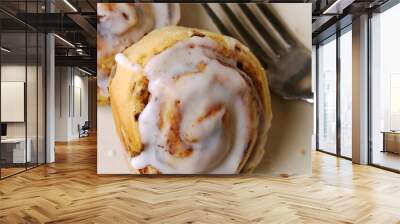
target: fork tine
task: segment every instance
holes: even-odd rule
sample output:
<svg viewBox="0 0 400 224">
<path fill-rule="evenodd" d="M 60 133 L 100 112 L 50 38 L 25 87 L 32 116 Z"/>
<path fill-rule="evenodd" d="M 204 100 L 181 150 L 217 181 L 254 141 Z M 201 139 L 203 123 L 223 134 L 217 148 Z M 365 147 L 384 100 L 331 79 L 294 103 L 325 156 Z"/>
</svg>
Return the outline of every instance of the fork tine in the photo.
<svg viewBox="0 0 400 224">
<path fill-rule="evenodd" d="M 219 21 L 221 24 L 218 26 L 225 30 L 225 31 L 221 33 L 226 33 L 230 36 L 234 37 L 240 41 L 244 43 L 246 43 L 246 42 L 239 31 L 235 28 L 234 24 L 232 23 L 230 19 L 222 9 L 220 5 L 219 4 L 211 3 L 206 3 L 208 7 L 208 8 L 212 14 L 210 14 L 216 16 L 216 18 L 215 19 Z"/>
<path fill-rule="evenodd" d="M 208 15 L 209 15 L 211 19 L 217 27 L 221 33 L 225 35 L 232 36 L 232 34 L 224 24 L 218 17 L 210 7 L 208 4 L 209 3 L 202 3 L 203 8 L 205 9 Z"/>
<path fill-rule="evenodd" d="M 232 3 L 227 6 L 235 13 L 235 14 L 243 26 L 251 36 L 255 40 L 259 47 L 260 48 L 262 49 L 264 53 L 271 57 L 274 61 L 271 63 L 276 63 L 279 58 L 279 52 L 276 50 L 280 48 L 277 46 L 275 46 L 275 51 L 274 49 L 268 41 L 266 41 L 262 34 L 259 32 L 249 19 L 244 11 L 240 8 L 239 4 Z M 282 51 L 280 52 L 283 52 L 283 48 Z"/>
<path fill-rule="evenodd" d="M 247 18 L 250 22 L 251 25 L 254 26 L 254 30 L 260 34 L 260 35 L 270 47 L 278 56 L 282 54 L 283 54 L 285 45 L 280 42 L 272 35 L 271 36 L 271 31 L 266 28 L 255 15 L 249 7 L 245 4 L 237 4 Z"/>
<path fill-rule="evenodd" d="M 312 97 L 310 79 L 310 51 L 303 46 L 297 39 L 295 35 L 289 30 L 279 17 L 277 17 L 272 9 L 265 4 L 251 4 L 247 5 L 237 4 L 220 4 L 203 5 L 206 11 L 222 33 L 233 36 L 246 44 L 254 53 L 259 59 L 262 65 L 270 71 L 268 77 L 272 91 L 286 99 L 305 99 Z"/>
<path fill-rule="evenodd" d="M 273 62 L 274 60 L 269 55 L 262 51 L 262 49 L 255 43 L 257 43 L 255 39 L 251 36 L 249 32 L 243 25 L 239 20 L 231 9 L 225 4 L 220 4 L 221 7 L 231 21 L 234 25 L 235 27 L 241 35 L 249 47 L 258 57 L 262 62 L 266 69 L 268 66 L 269 62 Z"/>
<path fill-rule="evenodd" d="M 262 36 L 251 23 L 244 13 L 238 6 L 238 4 L 231 3 L 226 7 L 230 7 L 231 11 L 235 13 L 238 20 L 247 31 L 248 32 L 240 32 L 232 21 L 232 19 L 228 13 L 222 9 L 222 5 L 216 4 L 203 4 L 204 8 L 217 27 L 223 34 L 227 34 L 235 37 L 243 42 L 248 43 L 250 40 L 243 37 L 243 34 L 253 34 L 252 39 L 257 41 L 253 44 L 258 44 L 258 48 L 262 50 L 264 54 L 258 57 L 265 59 L 264 63 L 266 68 L 267 63 L 270 65 L 277 62 L 275 61 L 278 60 L 279 54 L 271 48 L 270 44 L 266 42 Z M 251 43 L 247 45 L 251 46 Z"/>
<path fill-rule="evenodd" d="M 274 28 L 284 41 L 288 42 L 286 43 L 292 46 L 296 44 L 296 42 L 291 33 L 287 31 L 286 27 L 285 26 L 276 16 L 266 4 L 256 4 L 256 5 L 264 15 L 267 18 Z"/>
</svg>

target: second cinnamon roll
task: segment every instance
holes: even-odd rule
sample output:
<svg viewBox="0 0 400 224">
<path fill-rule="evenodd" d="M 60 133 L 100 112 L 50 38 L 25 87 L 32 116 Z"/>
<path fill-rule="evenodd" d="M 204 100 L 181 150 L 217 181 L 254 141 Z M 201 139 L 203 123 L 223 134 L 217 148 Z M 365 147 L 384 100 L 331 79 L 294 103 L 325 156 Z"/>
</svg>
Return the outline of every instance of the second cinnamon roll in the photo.
<svg viewBox="0 0 400 224">
<path fill-rule="evenodd" d="M 97 13 L 97 52 L 98 100 L 98 104 L 108 104 L 109 99 L 108 88 L 109 80 L 113 73 L 114 62 L 114 58 L 116 54 L 121 52 L 139 40 L 148 33 L 155 29 L 171 25 L 176 25 L 180 18 L 180 9 L 179 4 L 175 3 L 99 3 Z"/>
</svg>

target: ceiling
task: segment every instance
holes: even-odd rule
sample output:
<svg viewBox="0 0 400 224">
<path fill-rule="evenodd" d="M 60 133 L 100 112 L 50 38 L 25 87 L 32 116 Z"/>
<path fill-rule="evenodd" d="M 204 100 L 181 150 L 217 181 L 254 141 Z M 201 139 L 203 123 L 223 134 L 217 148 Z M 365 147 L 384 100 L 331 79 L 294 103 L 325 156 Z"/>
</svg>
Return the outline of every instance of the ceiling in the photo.
<svg viewBox="0 0 400 224">
<path fill-rule="evenodd" d="M 315 44 L 325 39 L 333 34 L 337 31 L 345 27 L 351 23 L 353 18 L 361 14 L 375 9 L 389 1 L 390 0 L 309 0 L 312 4 L 312 14 L 313 12 L 312 21 L 313 43 Z"/>
<path fill-rule="evenodd" d="M 12 51 L 6 55 L 10 58 L 20 58 L 24 59 L 27 54 L 29 59 L 34 55 L 37 47 L 29 43 L 33 37 L 30 32 L 35 33 L 52 32 L 56 33 L 55 40 L 56 65 L 64 65 L 80 67 L 95 75 L 96 71 L 96 1 L 90 0 L 47 0 L 47 5 L 45 0 L 0 0 L 0 23 L 2 34 L 2 46 L 7 46 L 7 49 L 12 49 Z M 25 32 L 27 32 L 27 38 L 28 44 L 25 43 Z M 27 50 L 25 53 L 25 46 L 27 46 Z M 47 13 L 51 10 L 52 13 Z"/>
<path fill-rule="evenodd" d="M 12 34 L 7 34 L 5 38 L 10 38 L 13 48 L 21 50 L 16 52 L 22 51 L 21 46 L 25 46 L 25 42 L 16 36 L 15 33 L 28 31 L 51 32 L 58 34 L 58 38 L 55 38 L 56 50 L 56 63 L 59 65 L 72 65 L 83 67 L 95 73 L 96 69 L 96 28 L 97 24 L 96 11 L 96 2 L 104 2 L 100 0 L 47 0 L 47 5 L 45 0 L 0 0 L 0 22 L 2 33 L 14 33 L 14 39 Z M 346 21 L 339 23 L 345 27 L 347 21 L 351 24 L 351 18 L 366 10 L 375 8 L 388 1 L 386 0 L 293 0 L 289 2 L 308 3 L 312 3 L 313 42 L 315 43 L 336 31 L 339 21 Z M 272 0 L 269 2 L 288 2 L 280 0 Z M 31 51 L 28 46 L 28 54 Z"/>
</svg>

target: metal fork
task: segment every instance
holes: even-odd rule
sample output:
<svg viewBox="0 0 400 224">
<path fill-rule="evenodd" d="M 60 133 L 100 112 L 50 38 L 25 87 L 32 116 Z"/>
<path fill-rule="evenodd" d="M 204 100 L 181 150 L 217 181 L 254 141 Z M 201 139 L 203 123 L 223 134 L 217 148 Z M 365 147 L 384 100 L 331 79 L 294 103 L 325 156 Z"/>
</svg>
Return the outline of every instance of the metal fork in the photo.
<svg viewBox="0 0 400 224">
<path fill-rule="evenodd" d="M 273 92 L 286 99 L 311 99 L 313 96 L 311 88 L 311 52 L 302 45 L 275 14 L 268 4 L 262 3 L 252 3 L 248 4 L 244 3 L 203 3 L 203 7 L 220 31 L 223 34 L 235 37 L 246 44 L 259 59 L 268 73 L 268 77 L 271 88 Z"/>
</svg>

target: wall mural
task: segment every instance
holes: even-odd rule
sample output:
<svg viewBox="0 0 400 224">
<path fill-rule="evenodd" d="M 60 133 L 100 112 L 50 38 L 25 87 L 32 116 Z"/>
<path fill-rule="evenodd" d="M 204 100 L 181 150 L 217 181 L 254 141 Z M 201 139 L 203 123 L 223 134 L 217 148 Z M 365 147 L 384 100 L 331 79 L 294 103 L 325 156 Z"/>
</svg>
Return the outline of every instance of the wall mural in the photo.
<svg viewBox="0 0 400 224">
<path fill-rule="evenodd" d="M 97 92 L 98 114 L 98 174 L 246 174 L 250 173 L 267 174 L 306 174 L 311 172 L 311 149 L 313 106 L 303 100 L 311 98 L 311 4 L 204 4 L 152 3 L 97 3 L 97 72 L 98 88 Z"/>
</svg>

